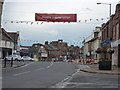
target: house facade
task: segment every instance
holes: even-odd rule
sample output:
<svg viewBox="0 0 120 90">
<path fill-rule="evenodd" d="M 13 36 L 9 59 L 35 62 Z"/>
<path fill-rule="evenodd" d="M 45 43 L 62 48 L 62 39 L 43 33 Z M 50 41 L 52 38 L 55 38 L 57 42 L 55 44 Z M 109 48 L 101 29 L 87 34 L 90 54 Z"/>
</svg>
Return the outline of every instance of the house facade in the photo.
<svg viewBox="0 0 120 90">
<path fill-rule="evenodd" d="M 115 14 L 112 15 L 109 21 L 106 22 L 108 23 L 103 24 L 101 29 L 102 33 L 102 40 L 101 47 L 104 49 L 113 49 L 114 51 L 114 53 L 112 54 L 106 53 L 106 54 L 101 56 L 101 57 L 105 57 L 112 60 L 112 65 L 116 65 L 116 66 L 120 67 L 120 4 L 119 2 L 116 6 L 116 9 Z"/>
<path fill-rule="evenodd" d="M 95 63 L 98 63 L 99 58 L 100 60 L 100 55 L 95 52 L 97 48 L 101 47 L 100 46 L 101 40 L 101 30 L 100 32 L 101 27 L 96 27 L 94 31 L 93 31 L 89 37 L 85 38 L 86 39 L 82 42 L 84 43 L 83 50 L 83 59 L 87 60 L 88 59 L 94 59 Z"/>
<path fill-rule="evenodd" d="M 1 38 L 0 42 L 1 53 L 0 56 L 2 60 L 5 56 L 10 55 L 11 55 L 14 48 L 14 40 L 3 28 L 1 30 L 0 28 L 0 33 L 2 36 L 2 40 Z"/>
<path fill-rule="evenodd" d="M 12 52 L 18 54 L 20 54 L 20 40 L 19 31 L 15 32 L 6 32 L 11 36 L 9 37 L 13 38 L 14 42 L 14 48 Z"/>
<path fill-rule="evenodd" d="M 115 52 L 112 54 L 112 64 L 114 65 L 118 65 L 116 66 L 120 67 L 120 3 L 116 5 L 116 9 L 115 13 L 111 19 L 112 27 L 112 35 L 111 48 L 113 48 Z"/>
<path fill-rule="evenodd" d="M 35 43 L 37 44 L 33 44 L 31 48 L 29 48 L 29 52 L 31 53 L 31 57 L 33 58 L 37 58 L 38 60 L 42 60 L 47 59 L 48 55 L 47 51 L 45 49 L 44 45 L 43 45 L 39 43 Z"/>
<path fill-rule="evenodd" d="M 48 59 L 62 60 L 64 60 L 67 56 L 67 50 L 68 46 L 66 42 L 63 42 L 63 40 L 59 40 L 57 41 L 53 41 L 49 43 L 47 40 L 45 43 L 45 47 L 48 53 Z"/>
<path fill-rule="evenodd" d="M 80 59 L 80 48 L 77 46 L 72 45 L 68 47 L 67 56 L 68 59 L 71 60 L 75 60 Z"/>
</svg>

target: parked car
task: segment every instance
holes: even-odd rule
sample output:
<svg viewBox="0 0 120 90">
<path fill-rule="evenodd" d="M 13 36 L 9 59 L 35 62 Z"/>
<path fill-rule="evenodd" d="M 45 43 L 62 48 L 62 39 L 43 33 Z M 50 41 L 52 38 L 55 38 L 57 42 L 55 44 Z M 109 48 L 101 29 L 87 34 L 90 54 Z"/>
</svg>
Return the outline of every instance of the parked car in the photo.
<svg viewBox="0 0 120 90">
<path fill-rule="evenodd" d="M 20 55 L 14 54 L 13 55 L 9 55 L 5 57 L 7 61 L 8 59 L 8 61 L 12 60 L 13 57 L 14 62 L 16 60 L 17 61 L 21 61 L 22 60 Z"/>
<path fill-rule="evenodd" d="M 23 56 L 22 59 L 24 61 L 34 61 L 34 59 L 28 56 Z"/>
</svg>

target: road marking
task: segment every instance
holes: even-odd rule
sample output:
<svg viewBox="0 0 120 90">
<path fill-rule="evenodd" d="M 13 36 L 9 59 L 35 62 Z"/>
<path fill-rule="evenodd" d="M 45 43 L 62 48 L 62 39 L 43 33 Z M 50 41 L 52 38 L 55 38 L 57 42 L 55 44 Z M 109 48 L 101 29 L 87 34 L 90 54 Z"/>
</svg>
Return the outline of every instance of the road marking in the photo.
<svg viewBox="0 0 120 90">
<path fill-rule="evenodd" d="M 1 77 L 0 77 L 1 80 L 3 78 Z"/>
<path fill-rule="evenodd" d="M 22 75 L 23 74 L 30 73 L 32 71 L 26 71 L 28 72 L 17 73 L 19 74 L 14 74 L 14 76 Z"/>
<path fill-rule="evenodd" d="M 51 64 L 45 68 L 51 68 L 49 67 L 53 66 L 53 62 L 51 62 Z"/>
<path fill-rule="evenodd" d="M 14 69 L 24 68 L 22 67 L 27 67 L 29 65 L 35 63 L 33 62 L 29 64 L 27 64 L 25 65 Z"/>
<path fill-rule="evenodd" d="M 50 68 L 53 64 L 53 62 L 50 62 L 52 63 L 48 66 L 44 68 L 40 68 L 35 70 L 36 71 L 42 70 L 46 68 Z"/>
<path fill-rule="evenodd" d="M 50 66 L 45 67 L 48 68 L 50 68 Z"/>
<path fill-rule="evenodd" d="M 63 88 L 68 85 L 69 80 L 71 80 L 74 75 L 78 73 L 78 71 L 76 71 L 76 72 L 71 75 L 70 75 L 66 78 L 59 82 L 54 86 L 50 87 L 53 88 Z"/>
<path fill-rule="evenodd" d="M 38 68 L 40 69 L 36 69 L 35 71 L 43 70 L 45 68 Z"/>
<path fill-rule="evenodd" d="M 77 85 L 94 85 L 107 86 L 118 86 L 120 84 L 107 84 L 95 83 L 82 83 L 70 82 L 65 82 L 68 86 L 68 84 Z"/>
</svg>

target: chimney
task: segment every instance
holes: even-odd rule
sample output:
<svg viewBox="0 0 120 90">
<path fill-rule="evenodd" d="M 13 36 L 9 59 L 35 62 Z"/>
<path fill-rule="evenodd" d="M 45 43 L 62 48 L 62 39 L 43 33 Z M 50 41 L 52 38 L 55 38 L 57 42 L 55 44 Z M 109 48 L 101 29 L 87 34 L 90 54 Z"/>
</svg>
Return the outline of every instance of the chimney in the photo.
<svg viewBox="0 0 120 90">
<path fill-rule="evenodd" d="M 59 39 L 58 42 L 63 42 L 63 40 L 61 39 Z"/>
<path fill-rule="evenodd" d="M 45 45 L 48 45 L 48 41 L 45 41 Z"/>
</svg>

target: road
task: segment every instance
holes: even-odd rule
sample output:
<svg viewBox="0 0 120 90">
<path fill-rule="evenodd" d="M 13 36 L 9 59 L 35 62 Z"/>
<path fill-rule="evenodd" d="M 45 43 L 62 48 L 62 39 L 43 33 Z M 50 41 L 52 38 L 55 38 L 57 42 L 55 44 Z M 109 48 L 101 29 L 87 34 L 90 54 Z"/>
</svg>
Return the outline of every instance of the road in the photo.
<svg viewBox="0 0 120 90">
<path fill-rule="evenodd" d="M 67 78 L 67 77 L 75 72 L 76 67 L 71 64 L 62 62 L 54 62 L 56 63 L 50 62 L 34 62 L 36 63 L 32 63 L 20 68 L 14 69 L 4 69 L 3 72 L 3 88 L 41 88 L 45 87 L 43 88 L 48 88 L 54 85 L 64 79 Z"/>
<path fill-rule="evenodd" d="M 78 71 L 78 70 L 75 64 L 66 62 L 36 62 L 32 63 L 28 63 L 26 66 L 17 68 L 15 69 L 3 69 L 3 88 L 118 88 L 118 76 L 116 75 L 98 74 L 82 72 Z M 80 67 L 84 68 L 88 68 L 88 66 L 84 66 L 86 65 Z"/>
</svg>

